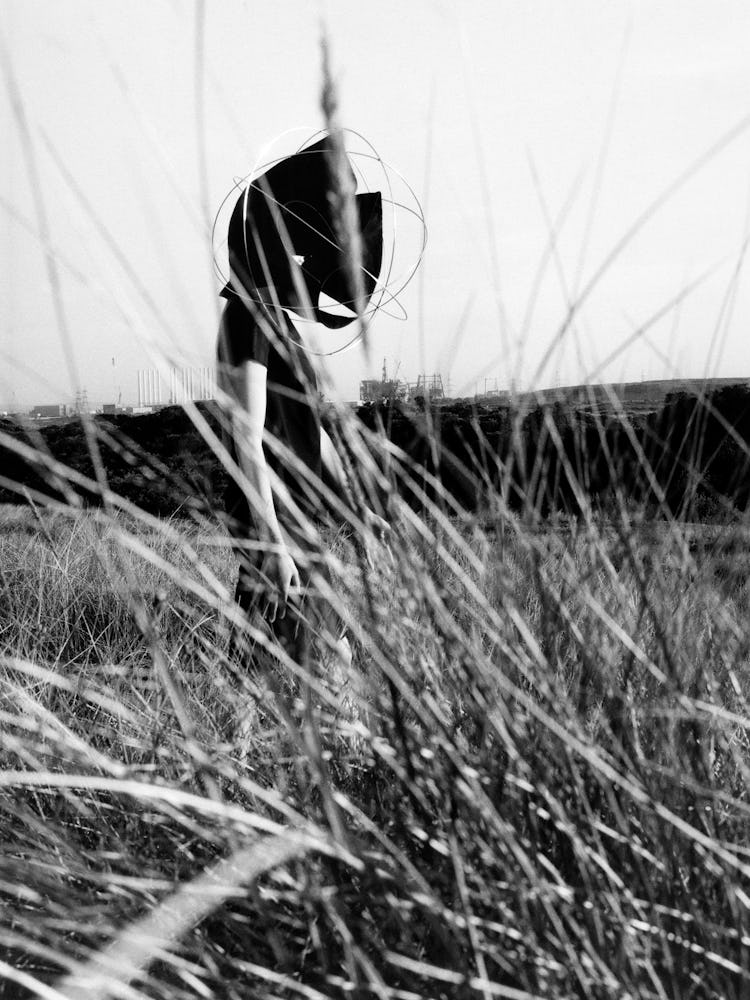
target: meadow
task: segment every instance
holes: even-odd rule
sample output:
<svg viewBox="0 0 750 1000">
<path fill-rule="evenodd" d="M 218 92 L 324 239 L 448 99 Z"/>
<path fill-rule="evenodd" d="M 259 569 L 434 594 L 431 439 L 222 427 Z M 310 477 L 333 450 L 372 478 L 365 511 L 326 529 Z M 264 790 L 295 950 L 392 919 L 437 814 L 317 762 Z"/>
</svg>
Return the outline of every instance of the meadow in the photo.
<svg viewBox="0 0 750 1000">
<path fill-rule="evenodd" d="M 57 443 L 0 426 L 1 488 L 20 502 L 0 508 L 0 997 L 44 1000 L 322 998 L 570 1000 L 739 1000 L 750 995 L 750 672 L 750 535 L 747 518 L 748 436 L 704 399 L 674 403 L 685 419 L 675 442 L 658 423 L 640 433 L 626 417 L 613 437 L 595 405 L 582 435 L 555 406 L 487 421 L 509 448 L 487 454 L 488 431 L 468 411 L 455 426 L 454 454 L 438 453 L 434 414 L 424 405 L 398 441 L 387 440 L 377 411 L 368 429 L 341 411 L 340 451 L 356 473 L 343 529 L 307 527 L 306 544 L 292 556 L 310 569 L 312 588 L 348 630 L 352 664 L 341 659 L 333 625 L 293 661 L 232 600 L 237 567 L 210 492 L 196 487 L 202 459 L 153 421 L 154 437 L 170 438 L 170 453 L 149 465 L 134 444 L 84 414 L 75 437 L 60 429 Z M 570 334 L 578 308 L 638 230 L 713 153 L 713 147 L 648 207 L 571 299 L 545 358 Z M 145 480 L 171 482 L 182 476 L 178 514 L 143 500 Z M 189 403 L 184 409 L 208 452 L 223 460 L 207 414 Z M 343 152 L 332 82 L 324 62 L 323 119 Z M 362 514 L 366 502 L 390 522 L 388 539 L 376 538 Z M 349 182 L 340 160 L 333 180 L 343 226 Z M 594 477 L 579 442 L 591 442 L 607 475 Z M 624 439 L 635 485 L 625 481 L 618 448 Z M 54 254 L 48 250 L 50 286 L 56 288 Z M 557 255 L 553 226 L 545 259 Z M 693 516 L 710 505 L 710 524 Z M 342 246 L 358 244 L 344 226 Z"/>
<path fill-rule="evenodd" d="M 317 549 L 334 583 L 319 586 L 349 628 L 354 660 L 346 671 L 324 639 L 301 664 L 245 656 L 231 639 L 240 625 L 231 600 L 235 569 L 224 532 L 215 517 L 155 518 L 124 503 L 83 510 L 64 504 L 3 506 L 0 518 L 0 901 L 0 995 L 10 997 L 510 997 L 744 997 L 750 989 L 750 814 L 747 794 L 750 625 L 750 537 L 740 514 L 708 527 L 649 516 L 625 500 L 605 512 L 541 520 L 496 503 L 479 517 L 428 499 L 419 513 L 393 494 L 387 507 L 392 529 L 387 545 L 353 530 L 323 535 Z"/>
</svg>

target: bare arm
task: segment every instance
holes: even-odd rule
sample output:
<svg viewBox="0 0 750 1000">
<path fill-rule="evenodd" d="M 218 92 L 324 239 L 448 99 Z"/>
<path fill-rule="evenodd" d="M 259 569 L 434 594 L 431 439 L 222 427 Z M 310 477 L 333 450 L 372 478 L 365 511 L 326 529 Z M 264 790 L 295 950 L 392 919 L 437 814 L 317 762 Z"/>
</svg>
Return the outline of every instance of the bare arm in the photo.
<svg viewBox="0 0 750 1000">
<path fill-rule="evenodd" d="M 263 449 L 263 438 L 267 401 L 267 369 L 256 361 L 244 361 L 240 367 L 240 374 L 236 384 L 238 405 L 232 415 L 232 427 L 240 468 L 253 489 L 252 505 L 260 534 L 260 541 L 270 543 L 262 565 L 262 573 L 270 582 L 266 615 L 271 622 L 275 620 L 277 612 L 283 617 L 292 588 L 300 588 L 300 580 L 297 568 L 289 553 L 280 528 L 274 502 L 269 471 Z"/>
<path fill-rule="evenodd" d="M 232 414 L 232 432 L 236 447 L 240 469 L 253 487 L 256 502 L 252 504 L 261 535 L 261 540 L 280 544 L 282 540 L 274 503 L 269 472 L 262 445 L 267 403 L 267 370 L 263 365 L 252 361 L 244 361 L 240 367 L 240 376 L 237 380 L 238 404 Z"/>
</svg>

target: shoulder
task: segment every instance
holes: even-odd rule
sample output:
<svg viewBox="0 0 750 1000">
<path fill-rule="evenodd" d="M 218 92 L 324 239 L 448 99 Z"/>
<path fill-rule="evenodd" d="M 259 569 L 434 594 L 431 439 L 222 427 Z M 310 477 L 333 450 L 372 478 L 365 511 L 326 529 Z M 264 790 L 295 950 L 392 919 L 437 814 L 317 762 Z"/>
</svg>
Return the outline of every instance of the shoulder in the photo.
<svg viewBox="0 0 750 1000">
<path fill-rule="evenodd" d="M 256 361 L 261 364 L 266 364 L 268 355 L 268 340 L 253 313 L 239 296 L 231 296 L 227 300 L 222 313 L 217 344 L 217 357 L 219 362 L 229 365 L 238 365 L 247 360 Z"/>
<path fill-rule="evenodd" d="M 239 296 L 232 295 L 225 300 L 221 318 L 221 327 L 228 332 L 233 332 L 236 330 L 246 330 L 250 327 L 255 325 L 255 321 L 252 313 Z"/>
</svg>

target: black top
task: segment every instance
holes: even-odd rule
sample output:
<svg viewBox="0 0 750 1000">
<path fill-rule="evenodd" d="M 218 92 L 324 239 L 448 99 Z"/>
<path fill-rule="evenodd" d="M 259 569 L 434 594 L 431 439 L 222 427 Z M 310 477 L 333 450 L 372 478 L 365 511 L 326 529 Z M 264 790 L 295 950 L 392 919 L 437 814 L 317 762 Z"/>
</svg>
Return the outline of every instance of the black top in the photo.
<svg viewBox="0 0 750 1000">
<path fill-rule="evenodd" d="M 295 501 L 308 516 L 314 516 L 319 506 L 304 476 L 295 466 L 300 463 L 308 469 L 319 483 L 321 473 L 320 425 L 316 376 L 309 358 L 301 346 L 299 333 L 282 309 L 274 315 L 226 289 L 222 293 L 227 299 L 220 325 L 217 347 L 217 373 L 219 385 L 232 397 L 237 397 L 234 387 L 238 367 L 245 361 L 253 361 L 267 368 L 267 400 L 263 448 L 268 465 L 288 487 Z M 231 433 L 227 433 L 225 442 L 233 458 L 237 461 L 237 449 Z M 227 506 L 236 517 L 243 517 L 229 496 Z M 277 501 L 275 509 L 280 520 L 285 521 L 283 507 Z M 230 487 L 230 493 L 238 493 L 237 488 Z"/>
</svg>

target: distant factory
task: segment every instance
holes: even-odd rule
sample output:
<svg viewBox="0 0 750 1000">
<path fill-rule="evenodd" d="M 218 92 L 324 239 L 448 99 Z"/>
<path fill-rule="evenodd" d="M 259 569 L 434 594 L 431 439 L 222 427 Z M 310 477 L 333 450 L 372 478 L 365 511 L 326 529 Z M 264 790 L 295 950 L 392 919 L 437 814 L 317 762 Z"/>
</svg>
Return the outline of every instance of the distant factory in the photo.
<svg viewBox="0 0 750 1000">
<path fill-rule="evenodd" d="M 137 372 L 137 411 L 168 405 L 181 405 L 188 401 L 198 401 L 214 399 L 215 393 L 215 370 L 210 367 L 172 367 L 165 380 L 160 369 L 142 369 Z"/>
<path fill-rule="evenodd" d="M 413 401 L 419 398 L 434 401 L 445 399 L 445 391 L 441 374 L 422 374 L 418 376 L 416 381 L 412 382 L 398 378 L 398 365 L 392 378 L 388 378 L 386 359 L 383 360 L 382 378 L 364 380 L 360 381 L 360 401 L 365 403 L 380 402 L 386 400 Z"/>
<path fill-rule="evenodd" d="M 122 393 L 114 386 L 113 397 L 117 402 L 90 402 L 86 388 L 78 388 L 74 402 L 37 404 L 28 409 L 14 408 L 10 411 L 0 411 L 0 416 L 10 415 L 42 422 L 57 421 L 87 414 L 93 415 L 140 414 L 148 413 L 170 405 L 181 405 L 189 401 L 201 401 L 214 399 L 216 390 L 215 373 L 213 367 L 174 367 L 170 369 L 143 369 L 137 371 L 137 405 L 122 406 Z"/>
<path fill-rule="evenodd" d="M 74 409 L 64 404 L 41 404 L 32 407 L 28 412 L 28 416 L 36 420 L 45 420 L 54 419 L 66 416 L 73 413 Z"/>
<path fill-rule="evenodd" d="M 59 403 L 49 404 L 39 404 L 32 407 L 28 412 L 16 415 L 27 416 L 36 421 L 53 421 L 86 413 L 106 412 L 106 406 L 111 406 L 110 412 L 115 412 L 115 404 L 100 404 L 92 408 L 89 403 L 87 389 L 79 388 L 76 393 L 74 404 Z"/>
<path fill-rule="evenodd" d="M 39 421 L 51 421 L 74 417 L 83 413 L 112 415 L 122 413 L 138 415 L 151 412 L 167 406 L 182 405 L 188 402 L 211 401 L 216 397 L 216 373 L 213 367 L 173 367 L 169 369 L 150 368 L 137 370 L 136 406 L 122 406 L 122 392 L 116 392 L 117 402 L 90 402 L 85 388 L 77 390 L 74 403 L 41 404 L 16 415 Z M 447 394 L 441 374 L 421 374 L 413 381 L 398 378 L 398 365 L 393 376 L 389 376 L 385 358 L 380 378 L 361 380 L 359 386 L 359 402 L 370 403 L 391 400 L 405 402 L 444 400 Z"/>
</svg>

